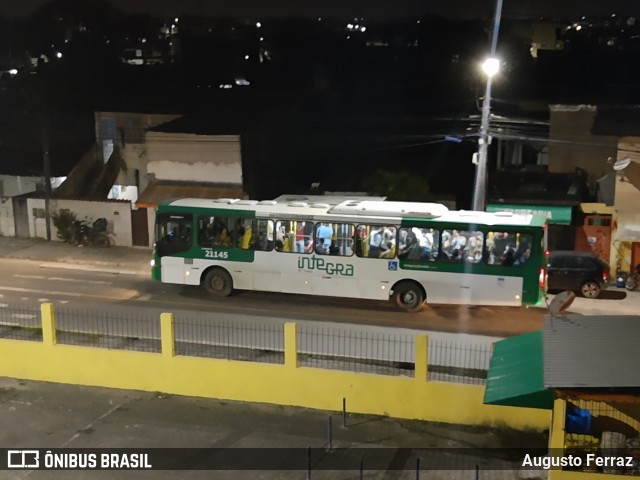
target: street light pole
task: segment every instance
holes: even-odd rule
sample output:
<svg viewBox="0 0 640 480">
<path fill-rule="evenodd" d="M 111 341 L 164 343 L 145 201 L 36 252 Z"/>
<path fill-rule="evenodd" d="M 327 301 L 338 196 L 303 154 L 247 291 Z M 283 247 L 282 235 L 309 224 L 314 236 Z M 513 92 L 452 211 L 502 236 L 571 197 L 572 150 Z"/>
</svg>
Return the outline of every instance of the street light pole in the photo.
<svg viewBox="0 0 640 480">
<path fill-rule="evenodd" d="M 491 100 L 492 78 L 497 72 L 499 68 L 499 61 L 495 58 L 502 8 L 503 0 L 497 0 L 491 43 L 490 57 L 483 63 L 483 69 L 487 77 L 486 88 L 482 106 L 481 124 L 479 134 L 479 143 L 474 187 L 472 209 L 482 211 L 486 210 L 487 161 L 489 139 L 489 123 L 491 107 Z"/>
<path fill-rule="evenodd" d="M 476 167 L 476 172 L 473 196 L 472 210 L 483 211 L 486 209 L 487 162 L 489 137 L 489 132 L 490 100 L 492 84 L 492 76 L 487 76 L 485 95 L 483 101 L 482 108 L 481 123 L 479 135 L 478 159 Z"/>
</svg>

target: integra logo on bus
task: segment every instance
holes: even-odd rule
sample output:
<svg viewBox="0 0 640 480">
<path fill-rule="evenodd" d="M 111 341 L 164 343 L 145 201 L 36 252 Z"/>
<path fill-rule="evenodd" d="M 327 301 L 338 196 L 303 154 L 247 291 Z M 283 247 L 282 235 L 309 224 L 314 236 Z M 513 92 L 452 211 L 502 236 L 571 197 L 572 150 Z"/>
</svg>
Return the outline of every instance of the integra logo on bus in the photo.
<svg viewBox="0 0 640 480">
<path fill-rule="evenodd" d="M 323 258 L 317 257 L 314 255 L 310 257 L 298 257 L 298 269 L 307 269 L 324 271 L 328 274 L 332 275 L 353 276 L 354 274 L 354 266 L 350 264 L 344 264 L 328 262 Z"/>
</svg>

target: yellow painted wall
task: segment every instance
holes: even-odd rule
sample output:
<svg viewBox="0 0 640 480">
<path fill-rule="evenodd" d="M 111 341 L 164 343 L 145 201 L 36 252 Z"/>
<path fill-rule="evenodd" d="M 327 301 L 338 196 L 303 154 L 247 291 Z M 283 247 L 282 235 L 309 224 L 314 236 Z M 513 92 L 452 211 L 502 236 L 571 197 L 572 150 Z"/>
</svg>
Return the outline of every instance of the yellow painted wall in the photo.
<svg viewBox="0 0 640 480">
<path fill-rule="evenodd" d="M 171 315 L 162 314 L 163 353 L 136 352 L 57 344 L 53 335 L 47 334 L 53 321 L 50 308 L 43 304 L 45 339 L 44 343 L 4 339 L 0 340 L 0 376 L 74 384 L 148 391 L 231 400 L 268 403 L 340 412 L 345 397 L 347 412 L 470 425 L 507 426 L 514 428 L 546 429 L 550 424 L 550 410 L 483 405 L 484 386 L 426 381 L 426 337 L 418 337 L 416 343 L 417 377 L 413 378 L 297 367 L 295 347 L 295 324 L 285 325 L 285 363 L 281 365 L 181 356 L 173 356 Z"/>
</svg>

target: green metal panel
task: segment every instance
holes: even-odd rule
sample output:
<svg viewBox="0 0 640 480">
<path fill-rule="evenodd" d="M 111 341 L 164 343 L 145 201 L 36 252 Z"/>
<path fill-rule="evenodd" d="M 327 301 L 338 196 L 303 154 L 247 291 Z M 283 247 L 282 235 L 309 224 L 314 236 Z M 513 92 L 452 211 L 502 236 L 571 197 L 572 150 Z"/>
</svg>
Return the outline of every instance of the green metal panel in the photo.
<svg viewBox="0 0 640 480">
<path fill-rule="evenodd" d="M 572 211 L 571 207 L 551 206 L 529 205 L 497 204 L 488 204 L 486 211 L 491 212 L 507 211 L 511 212 L 545 216 L 550 224 L 556 224 L 571 225 Z"/>
<path fill-rule="evenodd" d="M 485 404 L 516 406 L 546 409 L 553 408 L 554 395 L 553 390 L 545 389 L 544 384 L 543 355 L 543 342 L 542 331 L 538 331 L 512 337 L 495 343 L 493 353 L 491 358 L 484 399 Z"/>
</svg>

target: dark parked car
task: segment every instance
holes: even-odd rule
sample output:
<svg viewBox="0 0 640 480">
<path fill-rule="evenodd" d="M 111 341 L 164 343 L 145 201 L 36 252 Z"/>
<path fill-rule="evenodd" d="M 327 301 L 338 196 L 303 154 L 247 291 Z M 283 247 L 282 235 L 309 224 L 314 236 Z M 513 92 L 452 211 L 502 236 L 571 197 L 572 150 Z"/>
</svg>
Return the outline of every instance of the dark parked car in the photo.
<svg viewBox="0 0 640 480">
<path fill-rule="evenodd" d="M 551 251 L 549 255 L 548 268 L 548 290 L 568 290 L 573 291 L 587 298 L 597 298 L 603 289 L 606 289 L 610 281 L 610 266 L 603 260 L 591 253 L 568 251 Z"/>
</svg>

